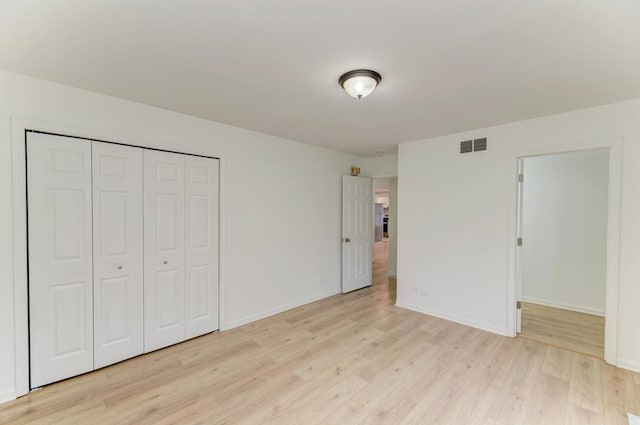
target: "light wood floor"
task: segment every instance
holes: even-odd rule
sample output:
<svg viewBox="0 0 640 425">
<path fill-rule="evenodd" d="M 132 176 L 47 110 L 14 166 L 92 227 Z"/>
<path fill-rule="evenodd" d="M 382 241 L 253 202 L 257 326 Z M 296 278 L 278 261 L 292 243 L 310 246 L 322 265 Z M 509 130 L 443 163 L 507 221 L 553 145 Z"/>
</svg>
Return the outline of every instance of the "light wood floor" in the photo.
<svg viewBox="0 0 640 425">
<path fill-rule="evenodd" d="M 522 302 L 522 337 L 549 344 L 562 348 L 602 359 L 604 355 L 604 331 L 605 321 L 603 317 L 535 304 Z"/>
<path fill-rule="evenodd" d="M 327 424 L 331 425 L 410 424 L 476 424 L 480 425 L 547 424 L 577 424 L 626 425 L 626 412 L 640 413 L 640 375 L 612 367 L 597 359 L 522 338 L 507 338 L 395 307 L 395 282 L 384 277 L 383 245 L 377 247 L 375 283 L 371 288 L 335 296 L 230 331 L 209 335 L 47 387 L 15 401 L 0 406 L 0 423 L 24 424 Z"/>
</svg>

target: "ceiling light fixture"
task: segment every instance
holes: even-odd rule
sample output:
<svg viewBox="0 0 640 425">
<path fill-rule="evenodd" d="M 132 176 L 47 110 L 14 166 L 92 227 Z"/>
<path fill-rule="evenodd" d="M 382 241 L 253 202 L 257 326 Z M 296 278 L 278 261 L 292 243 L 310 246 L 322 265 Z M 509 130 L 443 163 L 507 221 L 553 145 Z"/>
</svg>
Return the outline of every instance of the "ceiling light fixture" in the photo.
<svg viewBox="0 0 640 425">
<path fill-rule="evenodd" d="M 342 75 L 339 79 L 339 83 L 348 94 L 354 98 L 361 99 L 371 94 L 380 82 L 382 78 L 379 73 L 371 70 L 361 69 L 350 71 Z"/>
</svg>

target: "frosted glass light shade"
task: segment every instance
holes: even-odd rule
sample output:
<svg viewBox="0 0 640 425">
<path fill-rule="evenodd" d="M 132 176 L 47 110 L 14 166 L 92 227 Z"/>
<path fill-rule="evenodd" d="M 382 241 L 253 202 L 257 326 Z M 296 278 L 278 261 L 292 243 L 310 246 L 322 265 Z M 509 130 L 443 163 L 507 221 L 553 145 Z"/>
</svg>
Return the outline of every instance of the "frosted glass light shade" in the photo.
<svg viewBox="0 0 640 425">
<path fill-rule="evenodd" d="M 368 70 L 355 70 L 346 73 L 340 77 L 339 82 L 345 91 L 351 96 L 358 99 L 362 99 L 372 93 L 381 80 L 380 74 L 374 71 Z"/>
</svg>

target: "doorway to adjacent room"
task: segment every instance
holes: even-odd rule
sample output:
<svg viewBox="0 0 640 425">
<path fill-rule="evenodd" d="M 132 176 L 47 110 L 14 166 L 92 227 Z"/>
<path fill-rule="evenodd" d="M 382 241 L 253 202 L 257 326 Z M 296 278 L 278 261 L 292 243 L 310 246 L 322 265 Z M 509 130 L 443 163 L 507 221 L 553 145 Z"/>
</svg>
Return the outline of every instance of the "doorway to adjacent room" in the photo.
<svg viewBox="0 0 640 425">
<path fill-rule="evenodd" d="M 608 198 L 609 182 L 609 149 L 602 148 L 520 158 L 519 163 L 519 265 L 520 281 L 518 298 L 521 309 L 521 337 L 531 339 L 599 358 L 604 358 L 604 338 L 606 307 Z"/>
</svg>

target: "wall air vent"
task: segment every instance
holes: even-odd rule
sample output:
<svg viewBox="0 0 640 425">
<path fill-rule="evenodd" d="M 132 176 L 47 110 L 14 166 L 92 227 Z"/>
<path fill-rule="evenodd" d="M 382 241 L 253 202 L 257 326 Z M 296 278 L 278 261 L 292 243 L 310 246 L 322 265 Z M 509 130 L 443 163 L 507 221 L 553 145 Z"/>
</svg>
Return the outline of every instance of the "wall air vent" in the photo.
<svg viewBox="0 0 640 425">
<path fill-rule="evenodd" d="M 479 139 L 475 139 L 473 142 L 473 150 L 474 152 L 487 150 L 487 138 L 481 138 Z"/>
<path fill-rule="evenodd" d="M 469 153 L 473 151 L 472 146 L 473 143 L 472 140 L 466 140 L 468 141 L 464 141 L 460 142 L 460 154 Z"/>
</svg>

